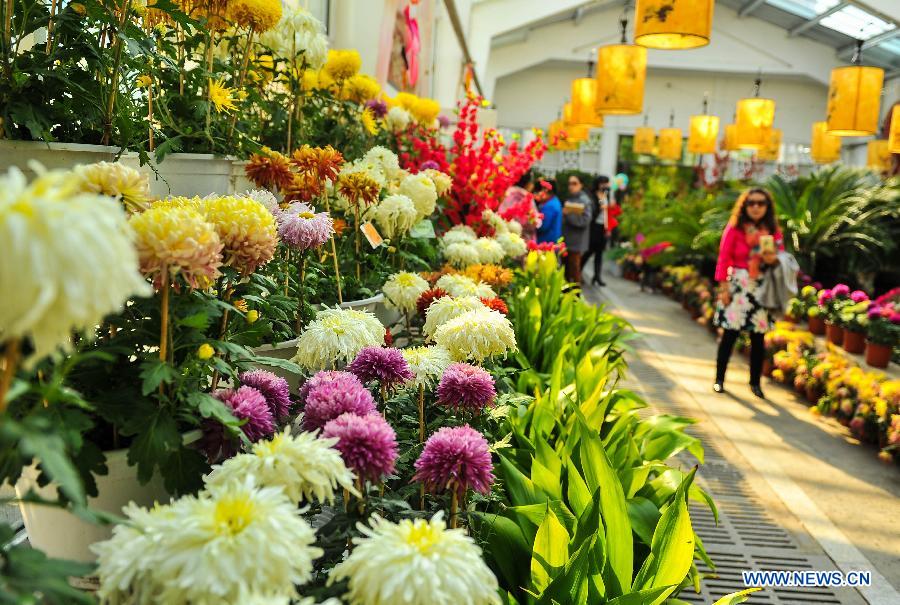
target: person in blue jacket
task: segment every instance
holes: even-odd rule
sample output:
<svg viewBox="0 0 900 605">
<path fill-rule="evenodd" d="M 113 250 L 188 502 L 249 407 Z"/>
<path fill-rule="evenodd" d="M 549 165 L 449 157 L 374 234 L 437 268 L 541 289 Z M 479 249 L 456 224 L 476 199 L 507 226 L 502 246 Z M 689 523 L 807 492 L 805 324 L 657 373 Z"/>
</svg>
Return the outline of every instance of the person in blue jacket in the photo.
<svg viewBox="0 0 900 605">
<path fill-rule="evenodd" d="M 537 243 L 557 243 L 562 235 L 562 208 L 561 203 L 556 193 L 555 181 L 551 179 L 541 179 L 539 183 L 539 187 L 535 194 L 537 200 L 539 204 L 539 209 L 543 216 L 542 222 L 537 231 Z"/>
</svg>

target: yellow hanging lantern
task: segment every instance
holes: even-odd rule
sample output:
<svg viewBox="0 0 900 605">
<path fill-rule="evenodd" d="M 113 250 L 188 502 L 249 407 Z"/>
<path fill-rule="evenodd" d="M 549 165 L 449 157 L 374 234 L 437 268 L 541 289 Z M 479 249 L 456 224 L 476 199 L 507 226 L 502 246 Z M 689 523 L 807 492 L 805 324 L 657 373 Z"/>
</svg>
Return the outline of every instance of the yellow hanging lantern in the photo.
<svg viewBox="0 0 900 605">
<path fill-rule="evenodd" d="M 716 153 L 716 145 L 719 129 L 719 118 L 716 116 L 704 115 L 695 115 L 690 118 L 690 126 L 688 142 L 688 151 L 695 154 Z"/>
<path fill-rule="evenodd" d="M 736 114 L 736 130 L 738 147 L 742 149 L 761 149 L 768 143 L 775 113 L 775 100 L 754 97 L 738 100 Z"/>
<path fill-rule="evenodd" d="M 884 77 L 884 70 L 876 67 L 854 65 L 832 69 L 831 75 L 827 109 L 828 132 L 833 135 L 844 136 L 862 136 L 875 134 L 878 129 L 880 98 Z"/>
<path fill-rule="evenodd" d="M 768 143 L 757 152 L 757 159 L 765 161 L 772 161 L 776 162 L 779 160 L 782 140 L 782 130 L 773 128 L 769 130 Z"/>
<path fill-rule="evenodd" d="M 867 167 L 879 172 L 887 172 L 891 170 L 892 166 L 892 161 L 891 152 L 889 146 L 889 140 L 885 139 L 870 140 L 867 144 Z"/>
<path fill-rule="evenodd" d="M 713 17 L 714 0 L 637 0 L 635 7 L 635 43 L 645 47 L 670 50 L 695 48 L 707 45 L 710 40 Z"/>
<path fill-rule="evenodd" d="M 636 127 L 633 142 L 633 153 L 638 154 L 643 154 L 652 155 L 654 152 L 655 140 L 656 138 L 654 129 L 646 126 Z"/>
<path fill-rule="evenodd" d="M 647 49 L 636 45 L 620 44 L 600 47 L 598 51 L 596 98 L 596 111 L 600 114 L 611 114 L 618 115 L 642 113 L 647 61 Z"/>
<path fill-rule="evenodd" d="M 889 140 L 889 151 L 892 153 L 900 154 L 900 104 L 895 104 L 892 110 L 891 117 Z"/>
<path fill-rule="evenodd" d="M 737 124 L 730 124 L 725 126 L 725 131 L 722 150 L 727 151 L 739 151 L 740 149 L 737 143 Z"/>
<path fill-rule="evenodd" d="M 603 116 L 599 114 L 596 109 L 597 81 L 592 77 L 573 79 L 572 86 L 571 117 L 573 123 L 599 127 L 603 126 Z"/>
<path fill-rule="evenodd" d="M 682 148 L 683 142 L 681 129 L 677 128 L 665 128 L 660 129 L 658 143 L 658 158 L 665 160 L 680 160 L 682 157 Z"/>
<path fill-rule="evenodd" d="M 568 138 L 567 130 L 561 120 L 555 120 L 549 125 L 548 129 L 549 143 L 558 150 L 573 150 L 576 148 L 576 144 Z"/>
<path fill-rule="evenodd" d="M 840 159 L 841 143 L 841 137 L 827 133 L 827 122 L 821 121 L 812 124 L 812 131 L 810 155 L 812 160 L 816 163 L 823 164 L 831 163 Z"/>
<path fill-rule="evenodd" d="M 564 127 L 569 140 L 579 142 L 583 142 L 589 140 L 590 126 L 579 124 L 569 124 Z"/>
</svg>

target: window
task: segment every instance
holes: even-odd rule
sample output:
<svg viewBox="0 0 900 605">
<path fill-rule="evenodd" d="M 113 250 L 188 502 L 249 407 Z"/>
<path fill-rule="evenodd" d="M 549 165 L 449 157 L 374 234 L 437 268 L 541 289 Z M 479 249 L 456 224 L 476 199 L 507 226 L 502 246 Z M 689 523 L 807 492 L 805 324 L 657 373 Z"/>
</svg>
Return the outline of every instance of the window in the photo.
<svg viewBox="0 0 900 605">
<path fill-rule="evenodd" d="M 796 15 L 809 19 L 813 18 L 839 4 L 839 0 L 767 0 L 767 4 L 771 5 Z"/>
<path fill-rule="evenodd" d="M 853 38 L 864 40 L 897 28 L 894 24 L 883 20 L 855 6 L 847 6 L 839 11 L 823 19 L 820 23 L 823 26 L 847 35 Z"/>
</svg>

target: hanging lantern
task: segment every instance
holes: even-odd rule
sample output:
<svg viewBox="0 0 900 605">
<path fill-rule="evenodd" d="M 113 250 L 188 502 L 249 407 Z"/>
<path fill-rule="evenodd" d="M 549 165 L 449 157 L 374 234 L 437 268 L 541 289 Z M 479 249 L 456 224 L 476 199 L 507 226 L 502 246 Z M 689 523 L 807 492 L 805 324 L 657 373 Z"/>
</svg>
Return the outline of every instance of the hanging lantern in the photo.
<svg viewBox="0 0 900 605">
<path fill-rule="evenodd" d="M 719 118 L 716 116 L 704 115 L 695 115 L 690 118 L 690 126 L 688 142 L 688 151 L 695 154 L 715 153 L 716 149 L 716 145 L 719 129 Z"/>
<path fill-rule="evenodd" d="M 740 149 L 737 143 L 737 124 L 730 124 L 725 126 L 725 132 L 722 144 L 722 149 L 725 151 L 739 151 Z"/>
<path fill-rule="evenodd" d="M 776 162 L 780 159 L 780 155 L 782 140 L 782 130 L 773 128 L 769 130 L 767 144 L 757 152 L 757 159 L 765 161 L 771 161 Z"/>
<path fill-rule="evenodd" d="M 774 100 L 755 97 L 738 100 L 736 111 L 736 119 L 737 145 L 743 149 L 761 149 L 768 143 L 771 129 L 774 121 L 775 107 Z"/>
<path fill-rule="evenodd" d="M 633 152 L 636 154 L 644 154 L 651 155 L 654 153 L 655 139 L 655 132 L 653 128 L 645 126 L 636 128 L 633 140 Z"/>
<path fill-rule="evenodd" d="M 885 139 L 870 140 L 867 144 L 867 167 L 879 172 L 887 172 L 891 170 L 892 166 L 892 161 L 891 152 L 889 146 L 889 140 Z"/>
<path fill-rule="evenodd" d="M 680 160 L 682 157 L 682 131 L 678 128 L 665 128 L 660 129 L 658 143 L 658 158 L 665 160 Z"/>
<path fill-rule="evenodd" d="M 859 65 L 863 41 L 858 39 L 856 53 L 853 58 L 853 66 L 834 68 L 831 73 L 827 112 L 828 133 L 840 136 L 863 136 L 875 134 L 878 129 L 880 98 L 884 77 L 884 69 Z"/>
<path fill-rule="evenodd" d="M 900 104 L 895 104 L 892 110 L 891 116 L 889 140 L 889 152 L 896 154 L 900 154 Z"/>
<path fill-rule="evenodd" d="M 710 39 L 713 16 L 714 0 L 637 0 L 635 7 L 635 43 L 645 47 L 668 50 L 697 48 L 707 45 Z"/>
<path fill-rule="evenodd" d="M 811 147 L 810 154 L 811 158 L 815 163 L 824 164 L 830 163 L 840 159 L 841 144 L 841 138 L 827 132 L 827 122 L 822 121 L 813 123 L 812 128 Z"/>
<path fill-rule="evenodd" d="M 620 21 L 622 29 L 621 44 L 600 47 L 597 52 L 596 95 L 596 111 L 603 115 L 610 114 L 621 115 L 642 113 L 647 61 L 647 51 L 644 47 L 626 44 L 627 19 Z"/>
<path fill-rule="evenodd" d="M 573 79 L 572 86 L 571 117 L 573 123 L 599 127 L 603 127 L 603 116 L 598 113 L 596 109 L 597 81 L 591 77 Z"/>
<path fill-rule="evenodd" d="M 562 121 L 563 120 L 555 120 L 548 126 L 548 134 L 550 143 L 555 149 L 564 151 L 577 149 L 577 144 L 569 139 L 568 131 Z"/>
<path fill-rule="evenodd" d="M 590 126 L 579 124 L 567 124 L 565 126 L 565 130 L 568 140 L 578 142 L 586 142 L 589 138 L 590 130 Z"/>
</svg>

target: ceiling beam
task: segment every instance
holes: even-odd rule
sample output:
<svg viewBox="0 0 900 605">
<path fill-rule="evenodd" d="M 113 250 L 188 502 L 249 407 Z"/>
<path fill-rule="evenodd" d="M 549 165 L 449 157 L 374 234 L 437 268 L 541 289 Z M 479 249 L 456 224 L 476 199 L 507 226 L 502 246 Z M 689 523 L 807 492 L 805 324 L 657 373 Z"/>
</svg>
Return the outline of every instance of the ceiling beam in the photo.
<svg viewBox="0 0 900 605">
<path fill-rule="evenodd" d="M 738 14 L 741 18 L 749 15 L 765 2 L 765 0 L 751 0 L 748 2 L 739 9 Z"/>
<path fill-rule="evenodd" d="M 850 5 L 850 2 L 840 2 L 840 3 L 820 14 L 790 29 L 788 33 L 790 37 L 794 37 L 816 25 L 826 18 Z"/>
<path fill-rule="evenodd" d="M 895 28 L 864 40 L 862 44 L 862 50 L 869 49 L 881 43 L 882 42 L 890 40 L 900 35 L 900 27 L 895 27 Z M 837 54 L 840 56 L 844 56 L 851 55 L 855 52 L 857 44 L 852 43 L 838 49 Z"/>
</svg>

